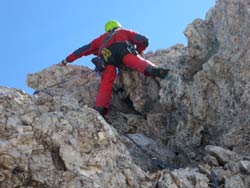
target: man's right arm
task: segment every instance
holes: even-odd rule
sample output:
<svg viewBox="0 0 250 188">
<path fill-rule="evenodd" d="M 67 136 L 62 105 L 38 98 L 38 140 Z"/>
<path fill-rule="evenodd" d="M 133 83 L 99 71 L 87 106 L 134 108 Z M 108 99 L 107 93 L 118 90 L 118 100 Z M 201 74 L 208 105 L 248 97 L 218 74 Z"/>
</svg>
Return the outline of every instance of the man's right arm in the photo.
<svg viewBox="0 0 250 188">
<path fill-rule="evenodd" d="M 83 56 L 89 55 L 93 53 L 93 49 L 91 47 L 91 43 L 86 45 L 85 45 L 80 48 L 76 50 L 65 58 L 65 59 L 61 61 L 62 66 L 63 65 L 68 65 L 66 64 L 70 63 Z"/>
<path fill-rule="evenodd" d="M 76 50 L 65 58 L 66 59 L 62 60 L 61 65 L 67 65 L 67 64 L 72 62 L 79 58 L 83 57 L 81 56 L 86 56 L 91 54 L 96 55 L 98 54 L 99 45 L 98 47 L 99 42 L 99 38 L 98 38 L 96 39 L 95 39 L 90 43 L 81 47 L 80 48 Z"/>
<path fill-rule="evenodd" d="M 65 60 L 70 63 L 71 62 L 72 62 L 81 57 L 84 56 L 90 55 L 92 52 L 91 43 L 86 45 L 85 45 L 78 49 L 74 51 L 74 52 L 67 56 Z"/>
</svg>

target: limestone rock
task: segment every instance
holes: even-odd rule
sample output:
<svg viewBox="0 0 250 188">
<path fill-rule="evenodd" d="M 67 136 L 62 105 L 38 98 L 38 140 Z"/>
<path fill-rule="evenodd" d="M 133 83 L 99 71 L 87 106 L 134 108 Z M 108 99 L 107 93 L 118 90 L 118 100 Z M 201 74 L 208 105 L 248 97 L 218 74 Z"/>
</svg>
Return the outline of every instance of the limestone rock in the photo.
<svg viewBox="0 0 250 188">
<path fill-rule="evenodd" d="M 244 160 L 245 161 L 240 161 L 240 167 L 242 170 L 244 172 L 248 174 L 250 174 L 250 161 Z"/>
<path fill-rule="evenodd" d="M 101 77 L 88 68 L 80 66 L 71 65 L 64 67 L 54 65 L 36 73 L 27 75 L 27 84 L 36 91 L 32 97 L 19 90 L 4 87 L 0 87 L 0 188 L 13 187 L 28 188 L 39 187 L 92 187 L 96 188 L 117 187 L 166 187 L 179 188 L 208 187 L 214 180 L 211 176 L 211 170 L 217 175 L 218 183 L 221 187 L 250 187 L 249 169 L 250 141 L 250 76 L 249 72 L 250 62 L 250 3 L 246 0 L 217 0 L 215 6 L 209 10 L 205 20 L 197 19 L 186 27 L 185 34 L 188 39 L 188 46 L 177 44 L 171 47 L 146 54 L 147 58 L 158 66 L 167 68 L 171 70 L 169 74 L 165 79 L 161 79 L 143 75 L 125 68 L 121 70 L 114 85 L 110 113 L 104 120 L 93 108 Z M 163 170 L 157 169 L 143 153 L 137 150 L 134 141 L 152 154 L 164 162 L 183 168 L 174 170 L 170 168 Z M 131 136 L 133 141 L 124 138 L 120 133 Z"/>
<path fill-rule="evenodd" d="M 180 187 L 195 188 L 197 187 L 202 188 L 209 188 L 208 182 L 209 182 L 208 178 L 205 176 L 199 173 L 194 170 L 184 169 L 178 169 L 180 170 L 175 170 L 170 173 L 164 173 L 160 179 L 158 186 L 160 188 L 169 188 L 167 187 L 176 188 Z"/>
<path fill-rule="evenodd" d="M 238 159 L 237 155 L 236 153 L 218 146 L 212 146 L 210 145 L 205 147 L 206 151 L 207 151 L 212 155 L 216 157 L 220 163 L 224 164 L 230 161 L 237 161 Z"/>
<path fill-rule="evenodd" d="M 63 96 L 68 95 L 71 97 L 66 100 L 77 100 L 81 106 L 87 104 L 94 107 L 95 101 L 95 97 L 97 92 L 98 86 L 99 88 L 100 77 L 89 68 L 80 66 L 70 65 L 66 67 L 62 67 L 55 65 L 51 67 L 34 74 L 29 74 L 26 81 L 28 86 L 34 89 L 36 94 L 40 96 L 47 97 L 45 98 L 56 96 Z"/>
<path fill-rule="evenodd" d="M 56 111 L 39 113 L 39 108 L 34 102 L 34 98 L 17 90 L 0 87 L 1 99 L 1 106 L 3 110 L 1 113 L 1 119 L 6 119 L 1 126 L 5 128 L 1 130 L 1 137 L 0 142 L 1 146 L 0 153 L 0 158 L 1 178 L 0 187 L 30 186 L 67 187 L 70 185 L 77 187 L 117 187 L 139 187 L 140 182 L 144 181 L 146 176 L 143 171 L 134 164 L 126 148 L 117 138 L 117 132 L 99 116 L 96 111 L 87 107 L 79 108 L 78 103 L 61 98 L 61 107 L 68 103 L 70 108 L 55 108 Z M 28 126 L 26 121 L 22 121 L 24 115 L 30 113 L 31 109 L 34 115 Z"/>
<path fill-rule="evenodd" d="M 213 29 L 213 25 L 205 21 L 200 19 L 196 19 L 193 23 L 189 24 L 184 33 L 185 35 L 188 39 L 188 51 L 189 55 L 192 59 L 199 60 L 200 63 L 203 63 L 208 60 L 211 56 L 213 54 L 218 50 L 219 44 L 218 44 L 216 36 Z"/>
<path fill-rule="evenodd" d="M 158 142 L 156 142 L 152 139 L 142 134 L 122 134 L 122 139 L 124 144 L 129 148 L 131 154 L 132 153 L 133 153 L 132 157 L 136 164 L 137 164 L 145 171 L 151 171 L 149 172 L 155 171 L 161 169 L 168 168 L 172 169 L 177 167 L 173 164 L 175 164 L 178 162 L 174 160 L 172 160 L 176 157 L 174 152 L 173 152 L 163 144 Z"/>
<path fill-rule="evenodd" d="M 246 188 L 246 186 L 245 186 L 243 181 L 239 175 L 234 175 L 236 176 L 233 176 L 226 180 L 225 184 L 225 188 L 236 188 L 234 187 L 241 188 Z"/>
</svg>

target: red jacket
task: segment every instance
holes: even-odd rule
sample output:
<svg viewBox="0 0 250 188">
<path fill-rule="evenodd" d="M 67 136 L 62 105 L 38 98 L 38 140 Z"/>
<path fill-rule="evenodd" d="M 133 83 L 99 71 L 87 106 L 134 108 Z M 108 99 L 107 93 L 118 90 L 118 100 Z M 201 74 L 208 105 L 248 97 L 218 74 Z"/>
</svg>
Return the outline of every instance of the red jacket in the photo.
<svg viewBox="0 0 250 188">
<path fill-rule="evenodd" d="M 99 48 L 102 47 L 100 48 L 106 47 L 114 43 L 118 42 L 122 42 L 129 41 L 136 46 L 136 50 L 140 53 L 146 49 L 148 45 L 148 41 L 147 37 L 146 37 L 135 32 L 135 31 L 123 29 L 119 29 L 103 47 L 103 41 L 104 41 L 109 33 L 110 32 L 107 32 L 95 39 L 90 43 L 81 47 L 68 56 L 67 56 L 66 60 L 69 62 L 72 62 L 77 59 L 83 56 L 86 56 L 91 54 L 95 55 L 100 56 Z"/>
</svg>

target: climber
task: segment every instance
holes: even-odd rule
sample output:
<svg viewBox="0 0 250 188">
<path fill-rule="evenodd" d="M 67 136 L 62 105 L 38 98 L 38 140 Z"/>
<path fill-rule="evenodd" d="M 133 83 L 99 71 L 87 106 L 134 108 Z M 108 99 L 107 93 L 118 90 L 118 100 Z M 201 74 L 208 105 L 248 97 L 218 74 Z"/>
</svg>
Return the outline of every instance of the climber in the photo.
<svg viewBox="0 0 250 188">
<path fill-rule="evenodd" d="M 97 65 L 96 69 L 100 70 L 102 76 L 100 85 L 98 93 L 96 99 L 96 109 L 100 114 L 104 116 L 108 113 L 112 92 L 112 87 L 117 73 L 115 69 L 121 65 L 124 65 L 130 68 L 146 75 L 159 77 L 164 78 L 167 76 L 169 69 L 160 68 L 156 66 L 149 61 L 143 58 L 141 55 L 148 45 L 148 38 L 134 31 L 122 28 L 121 24 L 114 20 L 110 20 L 105 25 L 105 33 L 98 37 L 88 44 L 83 46 L 75 51 L 69 55 L 63 60 L 60 63 L 61 66 L 64 66 L 83 56 L 86 56 L 92 54 L 98 56 L 91 61 L 96 65 Z"/>
</svg>

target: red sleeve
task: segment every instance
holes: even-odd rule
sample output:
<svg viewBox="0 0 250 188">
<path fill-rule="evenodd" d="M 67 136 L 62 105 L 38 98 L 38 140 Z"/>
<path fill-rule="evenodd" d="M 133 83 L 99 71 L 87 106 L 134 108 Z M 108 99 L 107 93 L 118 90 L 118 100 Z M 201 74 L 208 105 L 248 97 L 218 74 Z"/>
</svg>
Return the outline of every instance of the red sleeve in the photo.
<svg viewBox="0 0 250 188">
<path fill-rule="evenodd" d="M 136 50 L 140 53 L 146 49 L 148 45 L 148 38 L 134 31 L 128 30 L 127 31 L 130 39 L 130 43 L 131 41 L 135 46 L 136 44 Z"/>
</svg>

